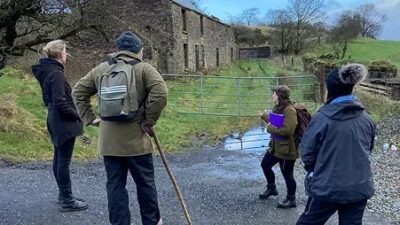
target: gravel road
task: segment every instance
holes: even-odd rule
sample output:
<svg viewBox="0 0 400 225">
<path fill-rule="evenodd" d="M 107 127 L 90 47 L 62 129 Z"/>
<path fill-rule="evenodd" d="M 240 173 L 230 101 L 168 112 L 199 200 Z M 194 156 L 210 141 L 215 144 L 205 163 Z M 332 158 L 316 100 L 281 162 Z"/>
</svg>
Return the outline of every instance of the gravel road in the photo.
<svg viewBox="0 0 400 225">
<path fill-rule="evenodd" d="M 180 185 L 193 220 L 194 225 L 245 225 L 249 224 L 260 225 L 285 225 L 295 224 L 298 217 L 303 211 L 306 199 L 302 183 L 303 171 L 298 169 L 295 174 L 298 185 L 298 208 L 285 210 L 275 208 L 276 202 L 285 196 L 284 180 L 276 166 L 279 197 L 267 200 L 258 200 L 258 194 L 265 189 L 265 182 L 259 165 L 262 156 L 259 152 L 222 150 L 218 149 L 193 150 L 186 153 L 167 156 Z M 75 164 L 72 167 L 72 179 L 74 192 L 77 196 L 85 198 L 90 205 L 89 210 L 81 212 L 65 213 L 58 212 L 58 206 L 54 203 L 57 195 L 56 185 L 52 176 L 50 163 L 42 163 L 19 165 L 1 165 L 0 170 L 0 225 L 104 225 L 108 224 L 107 204 L 105 188 L 105 172 L 101 161 L 79 165 Z M 175 225 L 186 224 L 175 194 L 159 157 L 155 157 L 156 176 L 161 211 L 165 225 Z M 132 216 L 132 224 L 140 224 L 134 184 L 130 178 L 128 184 Z M 367 211 L 364 220 L 364 225 L 388 225 L 389 223 Z M 327 224 L 338 224 L 334 216 Z"/>
</svg>

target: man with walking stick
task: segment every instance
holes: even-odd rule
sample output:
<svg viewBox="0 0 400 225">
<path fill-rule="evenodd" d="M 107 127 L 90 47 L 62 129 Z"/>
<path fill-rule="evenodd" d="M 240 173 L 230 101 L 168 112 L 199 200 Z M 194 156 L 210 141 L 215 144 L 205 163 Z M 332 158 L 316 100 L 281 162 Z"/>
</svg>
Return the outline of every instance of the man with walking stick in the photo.
<svg viewBox="0 0 400 225">
<path fill-rule="evenodd" d="M 100 126 L 98 145 L 98 150 L 103 157 L 107 178 L 107 189 L 109 220 L 112 225 L 130 225 L 131 221 L 129 207 L 128 194 L 126 189 L 127 175 L 129 170 L 137 186 L 137 194 L 142 222 L 143 225 L 161 225 L 162 223 L 158 206 L 156 186 L 155 187 L 153 160 L 152 153 L 154 149 L 150 139 L 155 135 L 154 127 L 162 111 L 166 105 L 167 97 L 167 87 L 161 75 L 150 64 L 142 62 L 143 52 L 143 43 L 133 32 L 123 32 L 116 40 L 116 47 L 120 50 L 112 54 L 108 62 L 104 62 L 94 68 L 75 85 L 73 92 L 73 97 L 80 115 L 85 125 Z M 89 99 L 97 93 L 98 99 L 100 119 L 95 116 Z"/>
</svg>

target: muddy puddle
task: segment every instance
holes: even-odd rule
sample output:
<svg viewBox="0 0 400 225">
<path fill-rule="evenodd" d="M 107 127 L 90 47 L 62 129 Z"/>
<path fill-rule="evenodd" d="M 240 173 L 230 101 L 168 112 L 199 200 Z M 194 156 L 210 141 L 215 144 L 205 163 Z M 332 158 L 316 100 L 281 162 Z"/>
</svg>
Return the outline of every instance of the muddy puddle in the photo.
<svg viewBox="0 0 400 225">
<path fill-rule="evenodd" d="M 264 153 L 267 147 L 270 140 L 270 134 L 266 132 L 266 129 L 262 127 L 258 127 L 260 128 L 255 128 L 248 131 L 241 135 L 239 133 L 235 133 L 231 135 L 224 141 L 224 148 L 227 150 L 239 150 L 248 152 L 253 153 L 260 154 Z"/>
</svg>

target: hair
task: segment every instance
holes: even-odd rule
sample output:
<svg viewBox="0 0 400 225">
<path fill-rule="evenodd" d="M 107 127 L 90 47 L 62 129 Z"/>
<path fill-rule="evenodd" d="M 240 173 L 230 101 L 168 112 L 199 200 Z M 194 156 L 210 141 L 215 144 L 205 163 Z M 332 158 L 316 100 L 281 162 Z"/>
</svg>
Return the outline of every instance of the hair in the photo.
<svg viewBox="0 0 400 225">
<path fill-rule="evenodd" d="M 43 47 L 43 51 L 49 59 L 50 58 L 51 58 L 55 59 L 60 58 L 62 52 L 66 47 L 66 42 L 62 40 L 55 40 L 45 44 L 47 45 Z"/>
<path fill-rule="evenodd" d="M 291 102 L 290 97 L 288 98 L 284 98 L 275 91 L 272 92 L 275 92 L 278 98 L 278 103 L 274 106 L 272 111 L 275 113 L 283 114 L 281 113 L 283 113 L 285 108 L 289 105 L 293 103 Z"/>
</svg>

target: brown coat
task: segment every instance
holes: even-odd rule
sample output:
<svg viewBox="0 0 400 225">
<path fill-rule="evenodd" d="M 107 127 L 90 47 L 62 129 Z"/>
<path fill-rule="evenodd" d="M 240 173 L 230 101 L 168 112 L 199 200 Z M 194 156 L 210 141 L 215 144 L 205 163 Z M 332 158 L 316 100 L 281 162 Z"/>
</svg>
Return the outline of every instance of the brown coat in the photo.
<svg viewBox="0 0 400 225">
<path fill-rule="evenodd" d="M 269 144 L 269 152 L 276 157 L 281 159 L 290 160 L 296 160 L 299 156 L 298 146 L 296 143 L 294 135 L 295 130 L 297 126 L 297 115 L 296 110 L 293 105 L 288 105 L 284 110 L 283 114 L 285 115 L 284 127 L 278 128 L 270 124 L 267 127 L 267 132 L 271 133 L 286 137 L 288 140 L 281 141 L 275 140 L 271 140 Z M 260 116 L 265 121 L 268 117 L 268 113 L 265 113 Z"/>
<path fill-rule="evenodd" d="M 152 153 L 153 147 L 150 136 L 142 130 L 140 124 L 155 125 L 162 111 L 166 104 L 167 96 L 167 87 L 161 75 L 149 63 L 140 62 L 133 67 L 136 81 L 137 95 L 138 102 L 145 102 L 145 106 L 134 120 L 117 122 L 113 121 L 101 121 L 97 148 L 100 154 L 104 156 L 134 156 Z M 73 90 L 73 96 L 79 113 L 85 125 L 89 125 L 96 117 L 90 103 L 90 98 L 96 94 L 99 88 L 101 75 L 105 72 L 109 65 L 107 62 L 100 64 L 78 81 Z M 128 51 L 120 51 L 113 54 L 112 57 L 129 60 L 139 57 L 135 54 Z"/>
</svg>

